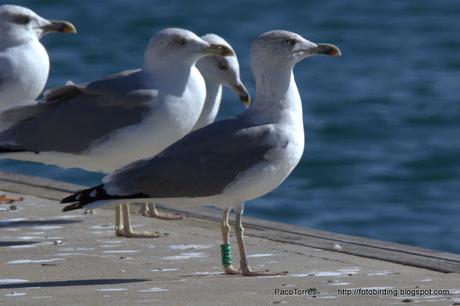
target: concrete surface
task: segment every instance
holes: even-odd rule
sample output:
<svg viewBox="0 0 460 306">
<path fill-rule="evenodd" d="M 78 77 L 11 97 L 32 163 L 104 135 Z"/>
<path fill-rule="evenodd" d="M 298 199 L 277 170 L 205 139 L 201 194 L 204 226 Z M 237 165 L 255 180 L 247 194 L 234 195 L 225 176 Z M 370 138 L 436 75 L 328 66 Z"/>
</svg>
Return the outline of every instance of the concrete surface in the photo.
<svg viewBox="0 0 460 306">
<path fill-rule="evenodd" d="M 132 215 L 135 230 L 161 231 L 164 237 L 153 239 L 115 238 L 113 226 L 114 209 L 99 209 L 96 214 L 83 214 L 80 210 L 63 214 L 57 200 L 83 187 L 35 177 L 0 172 L 0 189 L 9 194 L 24 195 L 24 201 L 11 204 L 0 204 L 0 305 L 270 305 L 274 304 L 303 305 L 460 305 L 460 255 L 393 243 L 297 227 L 284 224 L 248 218 L 244 218 L 250 263 L 255 270 L 289 271 L 289 275 L 273 277 L 254 277 L 226 276 L 221 273 L 219 246 L 221 242 L 220 211 L 203 208 L 191 210 L 175 209 L 188 217 L 182 221 L 165 221 Z M 233 239 L 234 266 L 238 266 L 237 244 Z"/>
<path fill-rule="evenodd" d="M 165 237 L 155 239 L 115 237 L 113 227 L 114 212 L 110 209 L 99 210 L 94 214 L 83 214 L 80 210 L 62 214 L 58 201 L 22 194 L 24 201 L 11 204 L 0 204 L 0 305 L 259 305 L 402 305 L 414 304 L 431 305 L 460 305 L 460 275 L 456 273 L 445 273 L 390 262 L 341 253 L 341 243 L 335 243 L 336 251 L 306 246 L 301 243 L 290 243 L 264 238 L 257 230 L 248 229 L 247 245 L 250 256 L 250 264 L 255 270 L 289 271 L 289 275 L 273 277 L 254 277 L 226 276 L 221 273 L 219 246 L 221 242 L 220 225 L 216 221 L 189 215 L 184 221 L 166 221 L 133 215 L 134 229 L 139 230 L 160 231 Z M 233 253 L 234 261 L 238 267 L 236 243 L 233 238 Z M 456 255 L 447 253 L 448 260 L 456 260 Z M 293 293 L 294 289 L 303 291 L 296 295 L 281 295 Z M 433 292 L 443 288 L 445 292 Z"/>
</svg>

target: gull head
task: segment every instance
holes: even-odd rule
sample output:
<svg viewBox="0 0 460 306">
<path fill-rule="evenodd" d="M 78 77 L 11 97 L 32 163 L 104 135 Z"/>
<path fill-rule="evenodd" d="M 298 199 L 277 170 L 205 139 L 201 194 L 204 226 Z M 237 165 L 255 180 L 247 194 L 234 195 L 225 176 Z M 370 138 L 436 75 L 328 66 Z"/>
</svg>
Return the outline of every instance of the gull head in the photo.
<svg viewBox="0 0 460 306">
<path fill-rule="evenodd" d="M 0 44 L 8 45 L 9 44 L 18 44 L 32 40 L 39 39 L 44 35 L 51 32 L 76 33 L 74 25 L 66 21 L 48 20 L 41 17 L 28 8 L 14 5 L 0 5 Z"/>
<path fill-rule="evenodd" d="M 251 54 L 253 66 L 258 64 L 269 65 L 283 64 L 293 66 L 300 61 L 311 56 L 317 55 L 340 56 L 341 52 L 339 48 L 331 44 L 314 43 L 293 32 L 281 30 L 276 30 L 274 31 L 266 32 L 256 39 L 252 46 Z M 259 62 L 263 60 L 263 64 Z"/>
<path fill-rule="evenodd" d="M 196 63 L 196 61 L 205 56 L 213 55 L 226 56 L 233 55 L 233 50 L 225 45 L 209 43 L 205 41 L 192 32 L 184 29 L 176 28 L 167 28 L 156 33 L 151 39 L 146 49 L 144 57 L 144 62 L 146 66 L 163 65 L 168 65 L 180 63 L 184 63 L 191 66 Z"/>
<path fill-rule="evenodd" d="M 228 42 L 221 37 L 215 34 L 207 34 L 201 37 L 202 39 L 210 44 L 227 46 L 226 47 L 232 51 L 233 55 L 224 57 L 216 55 L 204 57 L 197 62 L 197 66 L 205 79 L 210 79 L 220 84 L 226 85 L 235 91 L 239 96 L 242 103 L 247 107 L 250 105 L 250 95 L 240 78 L 240 72 L 238 60 L 234 51 Z"/>
</svg>

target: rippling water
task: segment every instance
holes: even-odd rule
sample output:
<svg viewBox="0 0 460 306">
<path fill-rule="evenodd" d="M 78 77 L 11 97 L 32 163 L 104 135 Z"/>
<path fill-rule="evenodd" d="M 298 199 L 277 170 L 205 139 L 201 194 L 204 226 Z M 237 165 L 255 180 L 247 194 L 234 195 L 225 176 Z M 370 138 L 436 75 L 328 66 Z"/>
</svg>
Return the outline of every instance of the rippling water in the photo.
<svg viewBox="0 0 460 306">
<path fill-rule="evenodd" d="M 49 86 L 57 86 L 69 79 L 79 82 L 94 79 L 111 73 L 141 65 L 144 47 L 152 34 L 166 26 L 178 26 L 190 29 L 200 34 L 215 32 L 226 38 L 234 47 L 240 57 L 243 79 L 254 94 L 254 83 L 249 67 L 250 42 L 263 32 L 274 29 L 285 29 L 294 31 L 313 41 L 334 43 L 341 47 L 344 55 L 340 58 L 315 57 L 300 63 L 295 70 L 297 82 L 303 98 L 307 146 L 301 163 L 285 183 L 272 193 L 247 205 L 247 215 L 338 232 L 387 240 L 460 253 L 459 197 L 460 193 L 460 103 L 457 91 L 460 85 L 460 2 L 443 0 L 409 1 L 392 0 L 380 1 L 341 0 L 321 1 L 212 1 L 158 1 L 142 0 L 120 1 L 11 1 L 29 7 L 45 17 L 72 20 L 80 32 L 75 36 L 51 35 L 43 39 L 53 60 Z M 103 175 L 74 170 L 65 171 L 56 167 L 2 160 L 0 170 L 34 174 L 87 184 L 97 183 Z M 221 118 L 242 111 L 234 93 L 225 92 Z"/>
</svg>

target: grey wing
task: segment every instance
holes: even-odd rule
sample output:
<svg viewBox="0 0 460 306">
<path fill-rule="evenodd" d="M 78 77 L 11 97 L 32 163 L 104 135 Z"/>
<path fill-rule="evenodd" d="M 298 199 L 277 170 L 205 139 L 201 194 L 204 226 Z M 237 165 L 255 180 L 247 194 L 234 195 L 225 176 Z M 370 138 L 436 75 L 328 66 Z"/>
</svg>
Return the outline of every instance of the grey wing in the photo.
<svg viewBox="0 0 460 306">
<path fill-rule="evenodd" d="M 67 100 L 84 93 L 92 95 L 113 94 L 121 94 L 142 88 L 142 73 L 140 69 L 134 69 L 121 72 L 116 74 L 110 75 L 105 78 L 87 83 L 81 84 L 76 84 L 72 82 L 67 85 L 51 89 L 46 91 L 44 99 L 45 102 L 57 102 Z"/>
<path fill-rule="evenodd" d="M 14 107 L 6 110 L 0 113 L 0 131 L 4 131 L 13 126 L 23 121 L 38 115 L 46 109 L 42 104 L 37 104 L 36 101 L 31 101 L 25 106 Z"/>
<path fill-rule="evenodd" d="M 89 93 L 106 94 L 123 94 L 127 92 L 130 92 L 144 88 L 143 85 L 143 75 L 141 69 L 133 69 L 110 75 L 106 78 L 88 83 L 85 87 L 85 92 Z"/>
<path fill-rule="evenodd" d="M 5 84 L 5 81 L 7 77 L 5 74 L 4 68 L 6 64 L 5 60 L 1 57 L 0 58 L 0 91 L 1 93 L 2 85 L 3 84 Z"/>
<path fill-rule="evenodd" d="M 132 163 L 108 176 L 104 180 L 106 188 L 109 192 L 116 191 L 116 195 L 143 193 L 155 198 L 170 197 L 197 197 L 210 196 L 218 194 L 235 179 L 237 175 L 258 163 L 266 160 L 267 152 L 279 145 L 273 134 L 273 129 L 272 125 L 248 126 L 238 119 L 230 119 L 217 122 L 188 135 L 153 158 L 142 160 Z"/>
<path fill-rule="evenodd" d="M 3 84 L 5 83 L 4 78 L 5 80 L 5 76 L 3 76 L 1 70 L 0 73 L 0 93 L 2 90 L 2 84 Z"/>
<path fill-rule="evenodd" d="M 42 103 L 17 109 L 17 117 L 23 119 L 0 134 L 0 149 L 30 151 L 36 152 L 51 151 L 70 153 L 79 153 L 84 151 L 97 141 L 101 141 L 117 130 L 141 122 L 150 108 L 148 102 L 155 98 L 156 92 L 152 90 L 132 90 L 122 94 L 118 92 L 98 94 L 92 94 L 81 92 L 66 99 L 56 99 L 54 103 Z M 128 78 L 128 83 L 134 87 L 139 87 L 134 80 L 130 79 L 131 74 Z M 32 116 L 24 116 L 25 112 Z M 106 83 L 107 88 L 111 87 Z"/>
<path fill-rule="evenodd" d="M 8 78 L 8 76 L 4 71 L 0 70 L 0 95 L 1 97 L 2 87 L 6 85 Z M 0 61 L 0 66 L 2 63 L 2 61 Z M 0 103 L 2 102 L 1 100 Z M 1 70 L 1 66 L 0 68 Z"/>
<path fill-rule="evenodd" d="M 43 102 L 48 103 L 58 102 L 68 100 L 72 98 L 81 94 L 85 93 L 85 85 L 81 85 L 75 84 L 71 84 L 51 89 L 45 91 L 44 94 Z"/>
</svg>

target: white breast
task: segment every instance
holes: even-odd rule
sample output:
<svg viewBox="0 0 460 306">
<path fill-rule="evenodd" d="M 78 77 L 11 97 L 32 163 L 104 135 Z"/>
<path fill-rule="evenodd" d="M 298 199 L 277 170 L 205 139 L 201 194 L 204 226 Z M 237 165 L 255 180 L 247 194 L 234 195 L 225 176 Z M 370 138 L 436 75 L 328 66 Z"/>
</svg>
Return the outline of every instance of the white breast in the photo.
<svg viewBox="0 0 460 306">
<path fill-rule="evenodd" d="M 277 133 L 283 133 L 286 139 L 290 139 L 284 145 L 272 150 L 268 151 L 265 157 L 266 160 L 255 165 L 249 169 L 239 174 L 233 183 L 226 187 L 223 194 L 225 198 L 225 202 L 239 202 L 251 200 L 267 194 L 280 185 L 288 176 L 299 162 L 302 156 L 304 148 L 304 136 L 303 129 L 297 133 L 293 133 L 283 126 L 277 126 Z"/>
<path fill-rule="evenodd" d="M 1 60 L 3 67 L 0 67 L 7 78 L 2 85 L 2 89 L 0 93 L 1 102 L 0 105 L 0 111 L 13 106 L 17 106 L 27 104 L 36 99 L 42 92 L 47 82 L 49 71 L 49 57 L 43 45 L 36 39 L 31 42 L 7 49 L 0 54 Z"/>
<path fill-rule="evenodd" d="M 222 87 L 219 83 L 214 86 L 208 84 L 212 81 L 208 81 L 205 103 L 203 109 L 199 118 L 193 129 L 196 130 L 208 125 L 214 122 L 217 116 L 220 107 L 222 96 Z"/>
</svg>

